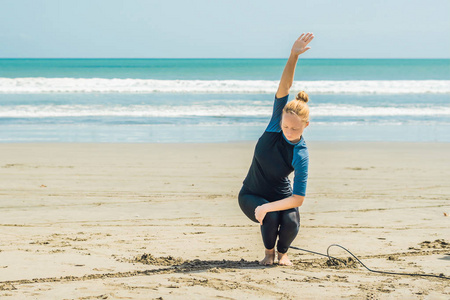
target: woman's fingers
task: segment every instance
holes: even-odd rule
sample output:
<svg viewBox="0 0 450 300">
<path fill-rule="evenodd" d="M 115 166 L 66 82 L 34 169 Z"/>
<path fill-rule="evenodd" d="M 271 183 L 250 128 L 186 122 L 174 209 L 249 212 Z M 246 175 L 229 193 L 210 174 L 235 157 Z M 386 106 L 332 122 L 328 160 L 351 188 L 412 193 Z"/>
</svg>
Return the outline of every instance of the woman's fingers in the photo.
<svg viewBox="0 0 450 300">
<path fill-rule="evenodd" d="M 311 41 L 314 37 L 314 35 L 312 34 L 308 34 L 310 35 L 305 36 L 302 41 L 303 42 L 305 46 L 310 42 L 311 42 Z"/>
<path fill-rule="evenodd" d="M 306 47 L 310 41 L 314 38 L 314 34 L 310 32 L 306 33 L 302 33 L 300 37 L 295 41 L 291 49 L 291 53 L 297 55 L 299 55 L 310 49 L 310 47 Z"/>
<path fill-rule="evenodd" d="M 308 32 L 305 36 L 304 33 L 298 38 L 295 44 L 299 45 L 300 47 L 301 43 L 304 43 L 303 47 L 304 46 L 306 46 L 314 37 L 314 35 L 313 34 Z"/>
<path fill-rule="evenodd" d="M 260 206 L 259 206 L 255 208 L 255 217 L 260 224 L 262 225 L 262 219 L 260 213 Z"/>
<path fill-rule="evenodd" d="M 312 39 L 313 35 L 312 33 L 308 33 L 304 38 L 304 41 L 307 42 L 308 42 Z"/>
<path fill-rule="evenodd" d="M 263 225 L 263 221 L 267 212 L 266 212 L 262 206 L 259 206 L 255 208 L 255 217 L 258 222 L 262 225 Z"/>
</svg>

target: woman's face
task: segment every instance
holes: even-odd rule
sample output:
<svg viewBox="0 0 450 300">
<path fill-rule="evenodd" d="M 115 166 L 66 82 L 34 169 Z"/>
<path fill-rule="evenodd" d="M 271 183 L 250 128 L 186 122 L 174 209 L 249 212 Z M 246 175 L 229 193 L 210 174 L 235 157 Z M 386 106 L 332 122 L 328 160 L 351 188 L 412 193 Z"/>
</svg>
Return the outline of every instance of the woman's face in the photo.
<svg viewBox="0 0 450 300">
<path fill-rule="evenodd" d="M 300 117 L 295 114 L 291 113 L 283 113 L 281 123 L 281 128 L 283 132 L 283 133 L 288 140 L 293 143 L 297 143 L 299 141 L 304 130 L 309 124 L 309 122 L 302 121 Z"/>
</svg>

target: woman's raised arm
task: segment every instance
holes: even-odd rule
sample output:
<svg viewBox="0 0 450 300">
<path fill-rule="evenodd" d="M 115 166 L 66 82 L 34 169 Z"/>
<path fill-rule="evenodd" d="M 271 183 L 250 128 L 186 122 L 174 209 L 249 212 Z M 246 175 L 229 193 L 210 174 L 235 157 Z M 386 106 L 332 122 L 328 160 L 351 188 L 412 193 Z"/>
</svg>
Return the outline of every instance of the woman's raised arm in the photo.
<svg viewBox="0 0 450 300">
<path fill-rule="evenodd" d="M 292 47 L 290 56 L 283 71 L 279 86 L 276 95 L 277 98 L 281 98 L 289 94 L 289 91 L 293 83 L 295 68 L 298 60 L 298 56 L 311 48 L 312 47 L 306 47 L 309 43 L 314 37 L 314 35 L 308 32 L 305 36 L 304 32 L 295 42 Z"/>
</svg>

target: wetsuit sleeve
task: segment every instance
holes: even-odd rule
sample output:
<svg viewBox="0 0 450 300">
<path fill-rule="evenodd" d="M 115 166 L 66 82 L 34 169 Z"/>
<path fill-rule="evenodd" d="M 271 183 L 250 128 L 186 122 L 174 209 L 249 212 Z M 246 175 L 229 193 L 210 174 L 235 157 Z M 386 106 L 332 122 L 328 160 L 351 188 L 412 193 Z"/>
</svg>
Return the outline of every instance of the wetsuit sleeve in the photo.
<svg viewBox="0 0 450 300">
<path fill-rule="evenodd" d="M 306 190 L 308 174 L 309 156 L 308 152 L 306 148 L 303 148 L 298 150 L 296 149 L 294 154 L 293 163 L 294 171 L 293 190 L 293 194 L 302 196 L 306 196 Z"/>
<path fill-rule="evenodd" d="M 281 98 L 277 98 L 275 94 L 275 98 L 273 107 L 273 111 L 271 119 L 265 131 L 272 132 L 280 132 L 281 130 L 280 123 L 281 121 L 282 111 L 288 100 L 289 94 Z"/>
</svg>

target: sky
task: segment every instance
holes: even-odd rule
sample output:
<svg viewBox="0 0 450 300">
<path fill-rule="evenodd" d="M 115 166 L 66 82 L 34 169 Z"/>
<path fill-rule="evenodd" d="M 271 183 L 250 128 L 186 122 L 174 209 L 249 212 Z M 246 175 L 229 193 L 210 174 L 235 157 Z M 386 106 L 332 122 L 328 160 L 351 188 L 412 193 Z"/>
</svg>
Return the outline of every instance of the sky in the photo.
<svg viewBox="0 0 450 300">
<path fill-rule="evenodd" d="M 304 54 L 304 58 L 450 58 L 450 0 L 377 0 L 373 1 L 353 0 L 312 0 L 306 1 L 256 0 L 46 0 L 0 0 L 0 58 L 288 58 L 293 42 L 303 33 L 312 32 L 315 37 L 309 45 L 311 49 Z"/>
</svg>

